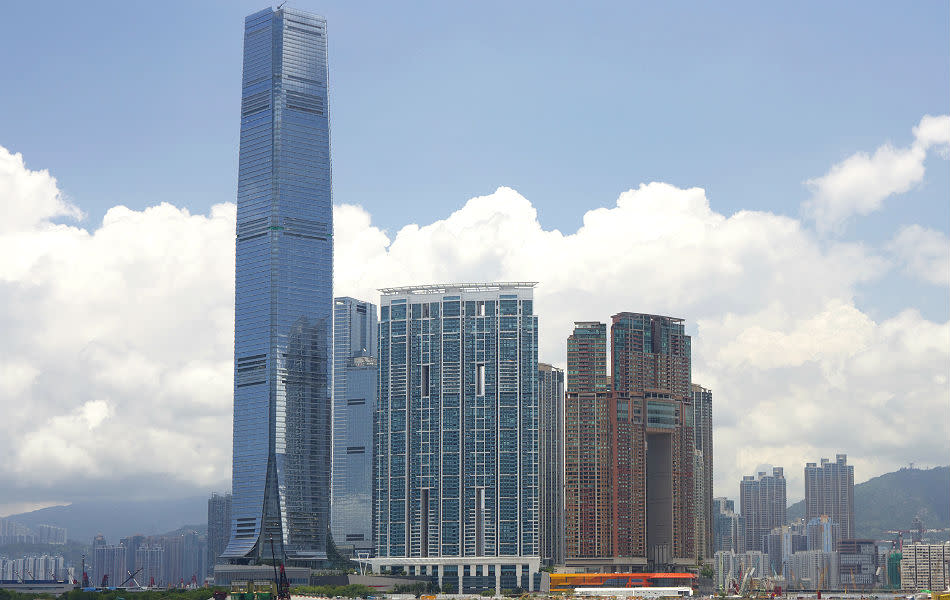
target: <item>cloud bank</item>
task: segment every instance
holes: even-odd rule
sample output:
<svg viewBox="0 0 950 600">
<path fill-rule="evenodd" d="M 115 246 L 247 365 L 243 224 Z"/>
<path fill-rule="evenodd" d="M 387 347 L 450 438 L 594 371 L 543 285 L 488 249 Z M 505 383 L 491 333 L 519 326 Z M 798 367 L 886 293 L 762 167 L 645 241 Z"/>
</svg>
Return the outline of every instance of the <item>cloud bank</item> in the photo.
<svg viewBox="0 0 950 600">
<path fill-rule="evenodd" d="M 355 205 L 335 206 L 335 293 L 377 301 L 380 286 L 476 280 L 538 280 L 536 307 L 540 316 L 541 360 L 564 364 L 566 339 L 575 320 L 605 320 L 619 311 L 653 312 L 686 318 L 693 336 L 693 380 L 714 390 L 716 493 L 735 496 L 740 477 L 762 462 L 784 466 L 790 478 L 790 497 L 801 494 L 802 463 L 847 451 L 860 481 L 910 462 L 945 462 L 949 418 L 950 323 L 925 320 L 908 297 L 906 310 L 877 321 L 855 304 L 855 289 L 897 265 L 937 286 L 933 293 L 947 294 L 947 235 L 915 226 L 902 229 L 885 248 L 825 240 L 798 219 L 747 210 L 728 216 L 715 212 L 703 190 L 650 182 L 620 194 L 613 206 L 587 211 L 578 231 L 544 230 L 532 203 L 509 187 L 469 200 L 443 220 L 405 226 L 393 235 L 374 226 L 370 213 Z M 0 402 L 9 435 L 0 438 L 0 506 L 49 503 L 105 496 L 184 496 L 226 487 L 230 474 L 235 208 L 222 203 L 203 216 L 166 203 L 139 211 L 114 206 L 95 227 L 53 222 L 79 218 L 82 212 L 64 198 L 50 173 L 28 169 L 22 157 L 0 147 L 0 210 L 13 216 L 0 229 Z M 915 133 L 923 145 L 943 134 L 925 118 Z"/>
</svg>

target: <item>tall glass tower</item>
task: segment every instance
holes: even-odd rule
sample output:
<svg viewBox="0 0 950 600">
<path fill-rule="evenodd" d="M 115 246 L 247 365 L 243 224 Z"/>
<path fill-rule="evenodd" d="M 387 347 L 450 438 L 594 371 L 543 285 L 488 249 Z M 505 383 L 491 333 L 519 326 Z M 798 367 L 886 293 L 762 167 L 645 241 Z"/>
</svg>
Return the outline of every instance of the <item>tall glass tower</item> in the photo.
<svg viewBox="0 0 950 600">
<path fill-rule="evenodd" d="M 374 304 L 349 297 L 339 297 L 334 300 L 333 437 L 333 464 L 331 529 L 336 548 L 345 554 L 359 554 L 372 551 L 373 423 L 377 390 L 377 309 Z"/>
<path fill-rule="evenodd" d="M 329 517 L 330 463 L 330 363 L 332 332 L 332 221 L 326 23 L 323 18 L 288 8 L 264 10 L 245 18 L 236 244 L 235 351 L 232 502 L 231 536 L 223 557 L 237 563 L 270 557 L 272 539 L 277 554 L 301 560 L 319 560 L 326 557 Z"/>
<path fill-rule="evenodd" d="M 539 589 L 538 390 L 538 319 L 533 310 L 533 282 L 417 286 L 382 290 L 379 335 L 379 395 L 375 420 L 375 508 L 376 556 L 371 562 L 376 570 L 401 570 L 462 592 L 510 588 Z"/>
</svg>

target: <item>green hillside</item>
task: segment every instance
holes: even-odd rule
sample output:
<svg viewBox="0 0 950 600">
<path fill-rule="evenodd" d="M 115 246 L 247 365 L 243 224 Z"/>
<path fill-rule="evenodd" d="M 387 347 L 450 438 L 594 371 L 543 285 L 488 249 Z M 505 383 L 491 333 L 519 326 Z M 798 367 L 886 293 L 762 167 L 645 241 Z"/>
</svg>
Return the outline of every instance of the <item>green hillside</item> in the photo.
<svg viewBox="0 0 950 600">
<path fill-rule="evenodd" d="M 876 477 L 856 485 L 854 490 L 856 527 L 855 535 L 859 538 L 888 539 L 893 535 L 885 534 L 886 530 L 910 529 L 915 516 L 920 517 L 926 529 L 950 528 L 950 465 L 929 469 L 903 469 Z M 790 522 L 804 517 L 804 501 L 789 506 L 787 515 Z M 933 539 L 947 540 L 947 532 L 940 534 L 928 534 Z"/>
</svg>

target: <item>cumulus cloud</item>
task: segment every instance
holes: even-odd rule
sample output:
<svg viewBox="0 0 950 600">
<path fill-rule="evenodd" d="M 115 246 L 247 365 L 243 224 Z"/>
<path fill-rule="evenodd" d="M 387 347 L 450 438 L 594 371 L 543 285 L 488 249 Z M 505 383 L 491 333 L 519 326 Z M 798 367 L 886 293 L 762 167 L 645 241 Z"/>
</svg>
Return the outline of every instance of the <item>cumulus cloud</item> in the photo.
<svg viewBox="0 0 950 600">
<path fill-rule="evenodd" d="M 850 453 L 860 479 L 944 452 L 948 419 L 948 324 L 928 321 L 911 308 L 891 318 L 874 320 L 853 302 L 855 286 L 880 276 L 889 262 L 878 251 L 863 244 L 821 241 L 799 219 L 745 210 L 727 217 L 713 209 L 703 190 L 650 182 L 620 194 L 613 206 L 588 211 L 579 230 L 567 232 L 543 229 L 531 202 L 509 187 L 470 200 L 443 219 L 387 232 L 375 225 L 366 209 L 350 205 L 335 206 L 335 292 L 378 301 L 378 287 L 471 280 L 537 280 L 536 309 L 540 316 L 541 360 L 564 365 L 566 339 L 575 320 L 606 320 L 625 309 L 685 317 L 693 334 L 694 380 L 715 390 L 716 493 L 734 495 L 739 477 L 765 462 L 786 467 L 799 494 L 802 463 L 841 451 Z M 226 486 L 230 474 L 235 206 L 221 203 L 204 216 L 165 203 L 139 211 L 115 206 L 93 227 L 53 223 L 56 219 L 80 214 L 66 203 L 48 174 L 28 170 L 19 156 L 1 151 L 0 209 L 19 203 L 34 189 L 10 181 L 43 180 L 45 209 L 0 231 L 0 382 L 0 403 L 10 435 L 0 438 L 0 485 L 7 505 L 75 500 L 101 495 L 188 495 Z"/>
<path fill-rule="evenodd" d="M 0 147 L 0 213 L 15 217 L 0 224 L 0 325 L 5 340 L 0 347 L 0 404 L 9 434 L 0 441 L 0 489 L 4 489 L 3 505 L 44 504 L 82 499 L 94 495 L 183 495 L 226 485 L 230 477 L 230 416 L 233 339 L 234 205 L 216 205 L 209 215 L 195 215 L 166 203 L 137 212 L 121 206 L 113 207 L 93 229 L 54 223 L 53 219 L 80 217 L 79 209 L 65 201 L 48 172 L 28 170 L 21 156 Z"/>
<path fill-rule="evenodd" d="M 354 207 L 337 208 L 336 231 L 360 231 L 362 248 L 353 253 L 339 235 L 335 268 L 338 291 L 372 300 L 378 296 L 375 287 L 467 280 L 537 280 L 536 307 L 540 317 L 541 359 L 564 365 L 567 338 L 575 320 L 609 320 L 611 314 L 627 310 L 684 316 L 696 333 L 693 342 L 694 380 L 715 390 L 716 493 L 735 495 L 739 478 L 764 461 L 786 467 L 793 495 L 802 493 L 802 464 L 838 452 L 850 453 L 860 481 L 910 461 L 915 456 L 935 456 L 944 451 L 948 419 L 946 370 L 950 367 L 948 324 L 928 322 L 913 310 L 877 323 L 854 304 L 854 287 L 887 271 L 887 260 L 862 244 L 822 243 L 800 221 L 767 213 L 744 211 L 728 217 L 713 211 L 702 189 L 680 189 L 655 182 L 621 194 L 615 206 L 587 212 L 580 230 L 567 234 L 543 229 L 530 202 L 509 187 L 470 201 L 443 220 L 422 226 L 408 225 L 391 237 L 371 224 L 369 213 Z"/>
<path fill-rule="evenodd" d="M 903 266 L 906 273 L 913 277 L 932 284 L 945 286 L 950 285 L 950 238 L 944 233 L 917 225 L 909 225 L 901 228 L 890 242 L 888 248 Z"/>
<path fill-rule="evenodd" d="M 922 181 L 925 171 L 924 163 L 929 150 L 935 147 L 945 155 L 947 146 L 950 142 L 950 115 L 933 116 L 925 115 L 913 129 L 914 141 L 909 147 L 897 148 L 889 144 L 882 145 L 872 154 L 859 152 L 836 164 L 825 175 L 805 181 L 813 195 L 803 206 L 805 214 L 815 221 L 819 230 L 826 231 L 840 229 L 849 217 L 856 215 L 866 215 L 879 210 L 887 197 L 906 192 Z"/>
</svg>

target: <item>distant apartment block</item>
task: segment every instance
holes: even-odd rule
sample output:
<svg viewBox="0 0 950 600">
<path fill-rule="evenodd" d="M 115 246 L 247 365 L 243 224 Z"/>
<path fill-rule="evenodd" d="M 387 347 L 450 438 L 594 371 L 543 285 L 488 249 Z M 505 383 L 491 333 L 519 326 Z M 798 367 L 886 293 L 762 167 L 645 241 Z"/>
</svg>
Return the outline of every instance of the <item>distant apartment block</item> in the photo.
<svg viewBox="0 0 950 600">
<path fill-rule="evenodd" d="M 565 402 L 564 371 L 549 364 L 539 363 L 539 506 L 540 538 L 541 559 L 547 565 L 562 564 L 564 559 L 564 479 L 565 457 L 564 442 L 565 420 Z"/>
<path fill-rule="evenodd" d="M 903 546 L 900 562 L 900 585 L 902 590 L 915 591 L 924 589 L 931 590 L 946 590 L 950 584 L 950 544 L 912 544 Z"/>
<path fill-rule="evenodd" d="M 826 515 L 810 519 L 806 524 L 805 529 L 808 550 L 821 550 L 825 552 L 833 552 L 837 550 L 838 540 L 842 538 L 840 525 L 835 521 Z"/>
<path fill-rule="evenodd" d="M 786 484 L 783 467 L 774 467 L 771 474 L 760 472 L 755 476 L 745 476 L 740 483 L 740 508 L 744 523 L 744 543 L 746 550 L 765 550 L 766 537 L 772 529 L 786 524 Z"/>
<path fill-rule="evenodd" d="M 713 554 L 723 551 L 741 553 L 745 551 L 744 542 L 744 521 L 740 515 L 734 512 L 734 501 L 723 497 L 713 498 L 713 514 L 711 519 L 713 526 Z"/>
<path fill-rule="evenodd" d="M 231 513 L 232 497 L 230 493 L 224 494 L 213 493 L 208 502 L 208 554 L 207 561 L 208 567 L 206 573 L 213 576 L 214 565 L 221 561 L 221 556 L 228 542 L 231 529 Z"/>
<path fill-rule="evenodd" d="M 819 466 L 814 463 L 807 463 L 804 470 L 805 492 L 805 516 L 806 522 L 823 515 L 829 516 L 840 525 L 842 538 L 850 539 L 854 537 L 854 477 L 853 466 L 847 464 L 847 454 L 837 454 L 834 463 L 822 457 Z"/>
<path fill-rule="evenodd" d="M 805 550 L 793 554 L 789 561 L 789 574 L 788 585 L 793 588 L 811 590 L 820 589 L 825 590 L 839 588 L 839 557 L 837 552 L 827 552 L 820 550 Z"/>
<path fill-rule="evenodd" d="M 126 549 L 122 544 L 117 545 L 102 545 L 94 546 L 92 577 L 91 583 L 97 586 L 118 586 L 125 580 L 127 569 L 127 558 Z"/>
<path fill-rule="evenodd" d="M 376 304 L 349 297 L 338 297 L 334 299 L 333 316 L 334 343 L 333 348 L 333 437 L 331 531 L 336 548 L 346 555 L 369 554 L 373 551 L 373 458 L 374 437 L 373 422 L 376 405 L 378 360 L 377 355 L 378 316 Z"/>
<path fill-rule="evenodd" d="M 694 497 L 696 521 L 696 548 L 698 556 L 711 557 L 714 551 L 713 534 L 713 452 L 712 417 L 712 391 L 697 384 L 691 384 L 690 392 L 693 416 L 694 442 L 695 449 L 699 452 L 702 463 L 701 471 L 695 468 L 694 478 L 696 482 Z"/>
</svg>

